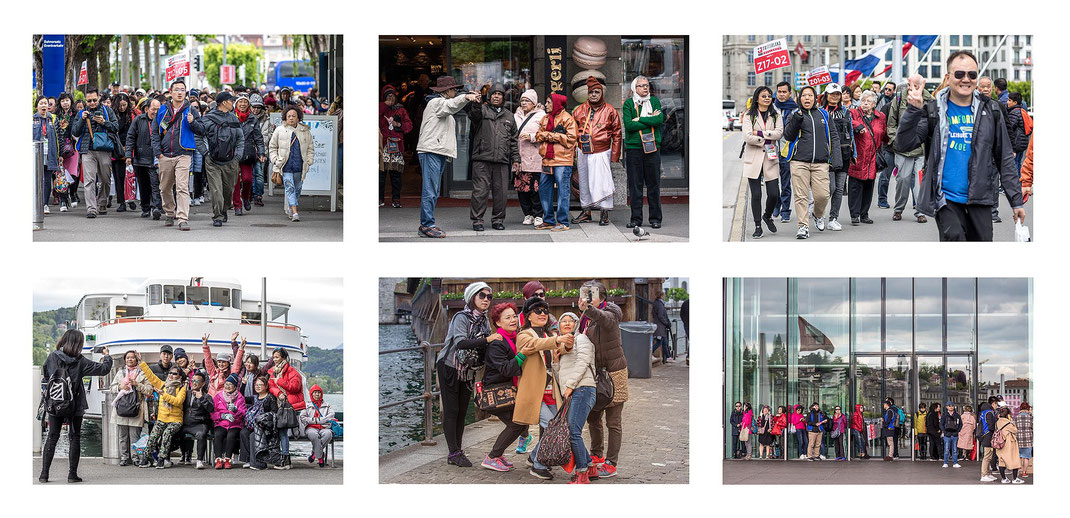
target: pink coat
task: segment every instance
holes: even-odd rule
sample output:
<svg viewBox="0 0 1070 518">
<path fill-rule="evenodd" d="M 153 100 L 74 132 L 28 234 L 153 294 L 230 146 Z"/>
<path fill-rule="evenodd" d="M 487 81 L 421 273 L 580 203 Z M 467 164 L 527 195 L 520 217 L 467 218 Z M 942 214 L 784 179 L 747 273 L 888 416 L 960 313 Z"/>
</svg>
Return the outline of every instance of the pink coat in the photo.
<svg viewBox="0 0 1070 518">
<path fill-rule="evenodd" d="M 231 364 L 230 372 L 222 372 L 218 370 L 215 364 L 215 360 L 208 345 L 203 345 L 202 349 L 204 360 L 204 365 L 209 377 L 207 381 L 207 388 L 209 395 L 214 397 L 217 392 L 223 391 L 224 385 L 227 377 L 232 373 L 239 374 L 243 367 L 244 349 L 238 348 Z M 237 342 L 232 342 L 232 347 L 237 346 Z"/>
<path fill-rule="evenodd" d="M 856 108 L 851 110 L 852 123 L 854 131 L 856 157 L 854 162 L 849 165 L 848 176 L 863 180 L 871 180 L 876 178 L 876 156 L 881 144 L 885 139 L 887 128 L 884 113 L 874 110 L 875 117 L 867 124 L 872 128 L 872 134 L 863 121 L 861 108 Z"/>
<path fill-rule="evenodd" d="M 242 428 L 244 421 L 244 416 L 246 412 L 246 407 L 244 398 L 240 393 L 236 392 L 236 396 L 234 400 L 235 410 L 230 412 L 224 396 L 225 392 L 221 390 L 213 398 L 215 410 L 211 413 L 211 417 L 215 426 L 229 429 L 234 428 Z M 222 414 L 229 413 L 233 415 L 232 420 L 224 420 Z"/>
</svg>

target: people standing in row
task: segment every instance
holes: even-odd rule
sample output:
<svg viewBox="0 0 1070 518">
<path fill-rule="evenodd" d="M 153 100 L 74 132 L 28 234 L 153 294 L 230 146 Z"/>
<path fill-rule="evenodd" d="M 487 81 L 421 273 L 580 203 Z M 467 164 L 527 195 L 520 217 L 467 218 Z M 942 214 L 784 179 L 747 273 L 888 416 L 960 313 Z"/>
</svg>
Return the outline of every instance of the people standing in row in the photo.
<svg viewBox="0 0 1070 518">
<path fill-rule="evenodd" d="M 927 418 L 929 412 L 926 404 L 922 402 L 918 406 L 918 410 L 912 417 L 914 433 L 918 446 L 917 455 L 919 460 L 924 460 L 928 458 L 930 449 L 928 445 L 929 436 L 927 432 L 928 423 Z"/>
<path fill-rule="evenodd" d="M 851 110 L 851 122 L 853 126 L 855 146 L 855 158 L 848 168 L 849 179 L 848 200 L 853 226 L 859 223 L 872 224 L 869 214 L 878 171 L 884 167 L 880 162 L 883 157 L 880 152 L 881 147 L 886 139 L 886 123 L 883 113 L 875 110 L 876 94 L 868 90 L 862 92 L 859 107 Z"/>
<path fill-rule="evenodd" d="M 759 450 L 758 459 L 771 459 L 773 452 L 774 435 L 772 434 L 773 426 L 773 419 L 769 405 L 762 405 L 760 413 L 757 418 L 756 423 L 756 431 L 758 436 Z"/>
<path fill-rule="evenodd" d="M 883 403 L 883 413 L 881 423 L 881 436 L 886 442 L 884 461 L 892 461 L 896 452 L 897 428 L 897 414 L 892 403 L 886 399 Z"/>
<path fill-rule="evenodd" d="M 37 100 L 37 108 L 33 117 L 33 141 L 40 141 L 45 142 L 45 154 L 44 167 L 38 180 L 43 198 L 44 213 L 49 214 L 48 202 L 52 195 L 54 175 L 59 174 L 60 169 L 57 134 L 53 116 L 48 109 L 48 98 L 42 97 Z"/>
<path fill-rule="evenodd" d="M 473 190 L 470 205 L 470 216 L 473 230 L 479 232 L 484 231 L 484 218 L 488 196 L 493 197 L 493 208 L 491 217 L 492 229 L 503 230 L 507 201 L 507 190 L 510 173 L 516 174 L 520 172 L 520 156 L 516 139 L 517 128 L 513 115 L 504 107 L 505 87 L 501 82 L 494 82 L 488 90 L 487 98 L 480 102 L 470 103 L 464 108 L 470 120 L 471 148 L 470 154 L 472 186 Z"/>
<path fill-rule="evenodd" d="M 569 207 L 571 198 L 571 182 L 574 161 L 577 157 L 577 124 L 574 118 L 564 109 L 567 98 L 562 94 L 551 93 L 549 97 L 550 112 L 542 118 L 535 136 L 535 141 L 539 143 L 539 152 L 542 156 L 542 172 L 539 178 L 539 193 L 543 217 L 541 224 L 535 224 L 534 228 L 538 230 L 565 231 L 570 229 Z M 554 207 L 555 195 L 555 185 L 557 208 Z"/>
<path fill-rule="evenodd" d="M 1017 436 L 1018 430 L 1011 416 L 1011 409 L 1003 402 L 998 410 L 998 418 L 995 424 L 995 434 L 1000 434 L 1003 438 L 1001 447 L 995 449 L 998 460 L 998 469 L 1002 484 L 1023 484 L 1024 480 L 1018 476 L 1021 468 L 1021 456 Z M 1008 470 L 1012 471 L 1008 477 Z"/>
<path fill-rule="evenodd" d="M 524 217 L 522 221 L 523 225 L 541 226 L 543 222 L 543 209 L 540 197 L 540 181 L 543 170 L 539 144 L 536 139 L 541 122 L 546 115 L 544 108 L 538 101 L 536 90 L 528 89 L 521 95 L 519 106 L 514 114 L 514 122 L 517 128 L 517 142 L 521 163 L 520 171 L 515 175 L 514 184 Z"/>
<path fill-rule="evenodd" d="M 628 228 L 641 225 L 643 221 L 643 191 L 645 185 L 648 207 L 647 221 L 653 229 L 661 228 L 662 216 L 660 198 L 661 157 L 660 153 L 661 137 L 661 127 L 665 120 L 660 100 L 651 93 L 651 86 L 648 78 L 641 75 L 633 79 L 631 83 L 632 96 L 623 102 L 622 115 L 624 134 L 625 161 L 628 183 L 628 190 L 631 212 Z"/>
<path fill-rule="evenodd" d="M 777 143 L 783 134 L 783 118 L 778 110 L 772 108 L 773 98 L 772 92 L 768 87 L 760 86 L 755 90 L 750 103 L 750 107 L 743 117 L 743 130 L 744 147 L 742 151 L 743 167 L 743 175 L 747 177 L 751 199 L 751 210 L 755 228 L 752 238 L 761 238 L 763 234 L 762 221 L 767 225 L 771 233 L 777 232 L 773 217 L 781 198 L 779 180 L 781 176 Z M 761 201 L 764 184 L 766 196 L 765 208 L 763 213 Z"/>
<path fill-rule="evenodd" d="M 270 141 L 268 153 L 272 168 L 272 175 L 280 174 L 285 191 L 284 212 L 292 222 L 299 222 L 298 202 L 304 180 L 314 160 L 314 141 L 309 127 L 301 122 L 304 116 L 301 110 L 291 105 L 282 112 L 283 124 L 275 128 Z"/>
<path fill-rule="evenodd" d="M 385 85 L 381 92 L 381 100 L 379 104 L 379 116 L 378 127 L 383 140 L 383 147 L 381 151 L 381 168 L 379 184 L 379 206 L 383 207 L 385 200 L 385 191 L 387 175 L 390 179 L 392 208 L 401 208 L 400 198 L 402 185 L 401 176 L 405 166 L 404 155 L 405 148 L 404 143 L 405 137 L 412 129 L 412 122 L 407 111 L 397 99 L 397 91 L 392 85 Z"/>
<path fill-rule="evenodd" d="M 968 459 L 974 447 L 974 434 L 977 424 L 977 419 L 972 406 L 967 404 L 963 406 L 963 411 L 961 414 L 962 426 L 959 432 L 956 445 L 958 450 L 958 460 L 964 460 Z"/>
<path fill-rule="evenodd" d="M 927 441 L 929 448 L 929 456 L 932 460 L 936 460 L 940 458 L 943 444 L 942 437 L 941 408 L 939 403 L 935 402 L 930 404 L 926 417 L 926 432 L 928 436 Z"/>
<path fill-rule="evenodd" d="M 831 416 L 831 427 L 830 436 L 834 442 L 836 460 L 841 461 L 847 461 L 847 456 L 844 447 L 844 438 L 849 427 L 847 415 L 843 413 L 841 406 L 835 406 L 833 416 Z"/>
<path fill-rule="evenodd" d="M 434 212 L 441 189 L 442 177 L 446 169 L 446 164 L 457 157 L 456 126 L 454 115 L 471 102 L 479 102 L 479 94 L 467 92 L 462 96 L 456 95 L 462 87 L 450 74 L 438 77 L 435 87 L 429 87 L 433 93 L 427 97 L 420 128 L 417 152 L 421 167 L 422 175 L 421 205 L 419 234 L 425 237 L 434 238 L 443 238 L 447 235 L 435 225 Z"/>
<path fill-rule="evenodd" d="M 854 447 L 856 458 L 865 459 L 870 459 L 867 449 L 867 438 L 866 425 L 864 415 L 864 406 L 861 404 L 855 404 L 855 410 L 851 416 L 850 426 L 851 440 Z"/>
<path fill-rule="evenodd" d="M 300 374 L 289 362 L 289 355 L 286 349 L 279 347 L 272 352 L 272 365 L 268 377 L 268 388 L 280 403 L 280 407 L 284 401 L 289 403 L 298 415 L 306 406 L 302 379 Z M 289 436 L 292 429 L 280 429 L 280 446 L 283 459 L 282 464 L 273 466 L 277 469 L 291 469 L 291 464 L 289 453 Z M 294 109 L 291 105 L 290 110 Z"/>
<path fill-rule="evenodd" d="M 978 421 L 975 434 L 978 440 L 978 446 L 981 450 L 976 457 L 980 460 L 980 470 L 981 476 L 980 481 L 985 482 L 995 481 L 996 477 L 992 475 L 993 464 L 997 461 L 991 441 L 995 430 L 997 418 L 995 411 L 995 404 L 999 402 L 997 396 L 990 396 L 987 401 L 978 406 Z"/>
<path fill-rule="evenodd" d="M 611 170 L 611 163 L 620 161 L 622 140 L 621 133 L 622 129 L 620 115 L 604 98 L 605 85 L 602 80 L 589 76 L 586 81 L 588 100 L 574 109 L 572 115 L 579 129 L 577 138 L 579 153 L 577 160 L 577 171 L 582 213 L 575 219 L 576 223 L 592 221 L 591 210 L 600 209 L 599 225 L 606 226 L 610 224 L 609 214 L 613 207 L 614 185 Z"/>
<path fill-rule="evenodd" d="M 464 291 L 465 308 L 454 315 L 449 324 L 443 348 L 439 350 L 436 359 L 436 366 L 441 396 L 443 430 L 448 448 L 447 463 L 461 467 L 472 467 L 471 462 L 461 448 L 467 411 L 472 399 L 471 383 L 474 379 L 476 371 L 473 364 L 460 361 L 470 356 L 479 358 L 483 357 L 488 344 L 501 338 L 500 334 L 492 333 L 488 313 L 493 296 L 489 285 L 483 282 L 476 282 L 468 285 Z"/>
<path fill-rule="evenodd" d="M 820 447 L 822 443 L 823 428 L 828 418 L 826 414 L 821 411 L 818 403 L 814 402 L 806 416 L 806 430 L 808 435 L 807 440 L 808 445 L 807 454 L 807 460 L 812 461 L 823 460 L 820 451 Z"/>
<path fill-rule="evenodd" d="M 799 90 L 797 101 L 800 107 L 785 119 L 784 137 L 789 141 L 787 156 L 790 161 L 793 193 L 798 222 L 797 239 L 810 238 L 808 209 L 811 193 L 813 197 L 815 226 L 822 231 L 825 227 L 824 215 L 829 196 L 829 171 L 840 169 L 842 162 L 841 154 L 832 152 L 840 149 L 839 133 L 831 130 L 828 112 L 817 106 L 816 92 L 813 87 L 807 86 Z"/>
<path fill-rule="evenodd" d="M 77 188 L 81 176 L 80 155 L 75 140 L 71 133 L 72 124 L 79 111 L 75 110 L 74 101 L 69 93 L 64 92 L 59 95 L 54 113 L 55 117 L 54 122 L 57 140 L 57 151 L 61 164 L 61 172 L 66 173 L 72 180 L 69 185 L 66 193 L 56 193 L 59 198 L 61 212 L 65 212 L 70 208 L 77 208 L 78 203 Z"/>
<path fill-rule="evenodd" d="M 1017 443 L 1021 460 L 1021 471 L 1017 478 L 1027 478 L 1032 459 L 1033 441 L 1033 418 L 1030 403 L 1024 402 L 1020 405 L 1018 414 L 1014 418 L 1014 425 L 1017 431 L 1016 434 Z"/>
</svg>

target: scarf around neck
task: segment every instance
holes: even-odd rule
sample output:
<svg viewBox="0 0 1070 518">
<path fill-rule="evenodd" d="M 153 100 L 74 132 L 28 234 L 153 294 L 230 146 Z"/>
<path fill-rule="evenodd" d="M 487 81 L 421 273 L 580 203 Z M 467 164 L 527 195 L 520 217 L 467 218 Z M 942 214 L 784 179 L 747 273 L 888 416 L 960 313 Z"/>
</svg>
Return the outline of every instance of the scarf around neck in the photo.
<svg viewBox="0 0 1070 518">
<path fill-rule="evenodd" d="M 178 387 L 182 384 L 182 379 L 172 381 L 170 380 L 164 382 L 164 392 L 172 396 L 176 396 Z M 173 405 L 161 398 L 160 404 L 164 405 L 169 411 L 173 409 Z"/>
<path fill-rule="evenodd" d="M 632 99 L 639 117 L 644 117 L 651 116 L 653 111 L 651 104 L 651 95 L 641 96 L 636 93 L 636 85 L 639 78 L 637 77 L 631 81 L 631 89 L 633 93 Z"/>
<path fill-rule="evenodd" d="M 563 95 L 555 93 L 550 95 L 551 110 L 544 119 L 547 121 L 545 130 L 551 132 L 555 129 L 558 123 L 557 116 L 563 111 L 567 98 Z M 548 160 L 553 160 L 555 156 L 553 142 L 547 142 L 546 152 L 544 156 Z"/>
<path fill-rule="evenodd" d="M 590 323 L 590 318 L 585 315 L 581 318 L 578 328 L 581 333 L 585 333 Z M 603 300 L 603 302 L 596 309 L 604 310 L 608 301 Z"/>
<path fill-rule="evenodd" d="M 235 109 L 235 113 L 238 118 L 240 122 L 244 123 L 247 119 L 251 113 L 248 111 L 243 112 L 236 110 Z"/>
</svg>

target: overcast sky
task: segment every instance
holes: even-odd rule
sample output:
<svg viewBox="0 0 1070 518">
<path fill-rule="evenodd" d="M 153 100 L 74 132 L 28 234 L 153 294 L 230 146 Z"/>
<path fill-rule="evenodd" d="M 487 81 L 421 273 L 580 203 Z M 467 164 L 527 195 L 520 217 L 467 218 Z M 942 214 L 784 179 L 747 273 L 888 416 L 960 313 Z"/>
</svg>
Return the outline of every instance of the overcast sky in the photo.
<svg viewBox="0 0 1070 518">
<path fill-rule="evenodd" d="M 309 345 L 324 348 L 334 348 L 343 342 L 343 283 L 341 278 L 318 278 L 306 279 L 284 278 L 268 278 L 268 297 L 269 301 L 289 303 L 291 307 L 289 322 L 300 326 L 303 334 L 307 335 Z M 88 279 L 40 279 L 35 283 L 33 306 L 35 312 L 75 306 L 84 294 L 106 292 L 137 293 L 145 279 L 140 278 Z M 260 299 L 261 277 L 237 278 L 242 286 L 244 299 Z"/>
</svg>

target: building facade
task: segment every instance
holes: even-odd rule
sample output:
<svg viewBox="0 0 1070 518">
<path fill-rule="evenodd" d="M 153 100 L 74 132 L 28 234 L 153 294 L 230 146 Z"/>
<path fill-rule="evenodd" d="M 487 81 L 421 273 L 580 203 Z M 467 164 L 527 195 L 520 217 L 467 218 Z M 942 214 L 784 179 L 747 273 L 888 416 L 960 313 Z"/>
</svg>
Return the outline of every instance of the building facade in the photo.
<svg viewBox="0 0 1070 518">
<path fill-rule="evenodd" d="M 406 196 L 419 196 L 421 186 L 420 168 L 415 153 L 426 95 L 438 76 L 449 74 L 466 87 L 476 92 L 489 82 L 502 82 L 506 89 L 505 108 L 514 112 L 525 89 L 534 89 L 543 101 L 551 82 L 560 83 L 568 99 L 567 110 L 571 112 L 579 102 L 573 96 L 573 79 L 592 69 L 574 60 L 573 45 L 580 36 L 384 36 L 379 39 L 380 88 L 389 84 L 395 86 L 415 128 L 405 137 L 406 165 L 402 175 L 402 193 Z M 605 100 L 620 111 L 623 101 L 631 97 L 630 83 L 638 75 L 649 77 L 652 94 L 660 99 L 666 119 L 662 129 L 661 157 L 662 163 L 661 191 L 663 196 L 688 194 L 689 180 L 688 153 L 688 36 L 640 36 L 613 35 L 592 37 L 606 43 L 605 63 L 594 68 L 606 78 Z M 463 112 L 456 114 L 458 129 L 458 157 L 447 166 L 442 185 L 443 197 L 470 198 L 472 187 L 469 159 L 470 131 L 467 116 Z M 547 47 L 558 47 L 562 50 L 561 78 L 547 80 Z M 627 194 L 626 177 L 622 164 L 613 164 L 616 205 L 623 205 Z"/>
<path fill-rule="evenodd" d="M 909 414 L 900 447 L 903 452 L 913 451 L 910 414 L 921 403 L 954 401 L 958 408 L 977 404 L 1001 378 L 1026 381 L 1020 395 L 1031 394 L 1032 279 L 1023 278 L 733 278 L 724 280 L 724 416 L 725 458 L 732 458 L 731 415 L 734 401 L 752 403 L 756 414 L 764 404 L 774 409 L 799 404 L 806 408 L 816 401 L 828 413 L 838 406 L 850 414 L 861 403 L 867 424 L 881 419 L 881 402 L 889 396 Z M 883 444 L 869 436 L 870 450 L 880 452 Z M 796 452 L 796 439 L 789 436 L 785 451 Z"/>
<path fill-rule="evenodd" d="M 787 81 L 794 84 L 794 73 L 805 72 L 817 67 L 839 62 L 839 46 L 840 36 L 836 35 L 724 35 L 722 49 L 723 57 L 723 90 L 724 100 L 735 101 L 735 112 L 743 111 L 747 99 L 751 97 L 755 88 L 763 85 L 773 89 L 778 82 Z M 754 47 L 781 38 L 785 39 L 790 52 L 791 66 L 760 74 L 754 73 L 753 54 Z M 802 59 L 795 51 L 796 46 L 801 43 L 806 53 L 806 59 Z"/>
</svg>

